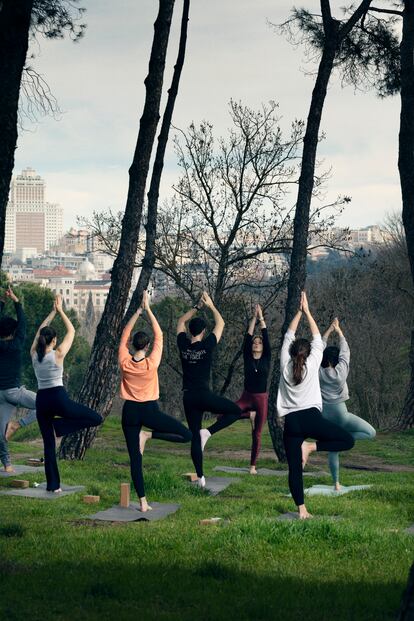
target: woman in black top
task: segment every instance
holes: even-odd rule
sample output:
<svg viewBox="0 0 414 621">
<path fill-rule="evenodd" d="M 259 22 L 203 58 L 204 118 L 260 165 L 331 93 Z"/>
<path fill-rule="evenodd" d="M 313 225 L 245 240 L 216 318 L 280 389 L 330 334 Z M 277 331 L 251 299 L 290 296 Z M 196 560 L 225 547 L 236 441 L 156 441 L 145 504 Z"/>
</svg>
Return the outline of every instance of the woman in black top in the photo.
<svg viewBox="0 0 414 621">
<path fill-rule="evenodd" d="M 250 466 L 250 474 L 256 474 L 256 463 L 260 449 L 262 428 L 267 418 L 268 406 L 268 400 L 267 383 L 270 371 L 271 359 L 271 349 L 266 326 L 260 305 L 256 305 L 254 315 L 251 320 L 245 337 L 243 354 L 244 360 L 244 389 L 240 398 L 236 402 L 244 414 L 242 418 L 250 417 L 252 425 L 252 442 Z M 257 320 L 259 321 L 261 335 L 253 336 Z"/>
</svg>

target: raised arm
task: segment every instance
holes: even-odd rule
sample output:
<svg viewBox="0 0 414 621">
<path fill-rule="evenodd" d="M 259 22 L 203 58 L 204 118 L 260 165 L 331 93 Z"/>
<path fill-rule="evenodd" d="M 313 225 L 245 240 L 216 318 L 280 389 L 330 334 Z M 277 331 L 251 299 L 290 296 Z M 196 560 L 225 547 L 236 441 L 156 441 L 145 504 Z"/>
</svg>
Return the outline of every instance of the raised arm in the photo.
<svg viewBox="0 0 414 621">
<path fill-rule="evenodd" d="M 312 334 L 312 336 L 320 336 L 320 332 L 318 327 L 310 311 L 306 294 L 305 292 L 302 292 L 301 305 L 302 310 L 306 317 Z"/>
<path fill-rule="evenodd" d="M 263 356 L 271 358 L 271 348 L 267 329 L 262 309 L 260 305 L 257 305 L 257 315 L 260 327 L 262 334 L 263 352 Z"/>
<path fill-rule="evenodd" d="M 335 368 L 338 376 L 344 383 L 347 378 L 349 373 L 350 355 L 350 349 L 346 339 L 340 327 L 338 319 L 334 320 L 335 326 L 335 330 L 339 337 L 339 359 L 338 363 Z"/>
<path fill-rule="evenodd" d="M 256 304 L 254 313 L 249 323 L 249 324 L 247 332 L 250 336 L 253 336 L 257 319 L 257 310 L 258 306 Z"/>
<path fill-rule="evenodd" d="M 143 297 L 143 306 L 150 320 L 152 329 L 154 334 L 154 340 L 152 350 L 149 357 L 153 362 L 158 367 L 161 361 L 163 346 L 163 334 L 160 326 L 157 320 L 150 307 L 148 294 L 144 290 Z"/>
<path fill-rule="evenodd" d="M 120 364 L 127 358 L 129 359 L 130 357 L 128 346 L 130 335 L 134 327 L 136 322 L 141 314 L 143 309 L 141 305 L 137 310 L 131 317 L 125 326 L 122 333 L 120 343 L 118 350 L 118 360 Z"/>
<path fill-rule="evenodd" d="M 64 324 L 66 331 L 66 333 L 60 345 L 56 349 L 56 354 L 57 358 L 63 360 L 69 351 L 72 345 L 75 335 L 75 329 L 72 323 L 68 317 L 65 313 L 63 309 L 61 295 L 56 295 L 55 305 L 56 311 L 60 316 Z"/>
<path fill-rule="evenodd" d="M 218 344 L 220 340 L 224 329 L 225 323 L 221 315 L 215 306 L 209 295 L 205 291 L 201 298 L 205 306 L 209 308 L 214 316 L 215 326 L 212 332 L 215 336 Z"/>
<path fill-rule="evenodd" d="M 39 336 L 41 329 L 49 325 L 55 317 L 56 315 L 56 304 L 54 303 L 52 311 L 47 316 L 40 325 L 34 338 L 30 351 L 31 357 L 35 354 L 37 346 Z"/>
<path fill-rule="evenodd" d="M 177 329 L 176 331 L 177 335 L 183 332 L 186 332 L 186 324 L 197 312 L 197 311 L 201 309 L 202 305 L 201 298 L 198 303 L 185 313 L 178 319 L 177 325 Z"/>
<path fill-rule="evenodd" d="M 337 322 L 339 326 L 339 324 L 337 318 L 335 318 L 323 335 L 322 339 L 326 344 L 330 336 L 335 330 L 335 322 Z"/>
<path fill-rule="evenodd" d="M 291 332 L 294 336 L 296 333 L 297 329 L 302 317 L 302 311 L 303 310 L 299 309 L 293 318 L 289 325 L 288 330 L 287 332 Z"/>
</svg>

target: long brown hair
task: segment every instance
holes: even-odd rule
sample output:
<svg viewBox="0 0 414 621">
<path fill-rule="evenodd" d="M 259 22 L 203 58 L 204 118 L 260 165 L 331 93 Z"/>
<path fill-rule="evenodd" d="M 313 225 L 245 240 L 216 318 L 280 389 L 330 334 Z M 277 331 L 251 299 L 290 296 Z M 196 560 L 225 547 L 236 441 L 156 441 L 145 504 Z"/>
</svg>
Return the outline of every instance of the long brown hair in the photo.
<svg viewBox="0 0 414 621">
<path fill-rule="evenodd" d="M 46 352 L 46 348 L 52 341 L 56 337 L 56 333 L 55 329 L 49 326 L 44 326 L 40 331 L 37 343 L 36 350 L 39 362 L 42 362 Z"/>
<path fill-rule="evenodd" d="M 294 341 L 291 345 L 289 351 L 293 364 L 293 376 L 294 384 L 297 385 L 301 383 L 303 378 L 303 370 L 305 366 L 306 360 L 309 355 L 311 350 L 311 346 L 308 340 L 303 338 L 299 338 Z"/>
</svg>

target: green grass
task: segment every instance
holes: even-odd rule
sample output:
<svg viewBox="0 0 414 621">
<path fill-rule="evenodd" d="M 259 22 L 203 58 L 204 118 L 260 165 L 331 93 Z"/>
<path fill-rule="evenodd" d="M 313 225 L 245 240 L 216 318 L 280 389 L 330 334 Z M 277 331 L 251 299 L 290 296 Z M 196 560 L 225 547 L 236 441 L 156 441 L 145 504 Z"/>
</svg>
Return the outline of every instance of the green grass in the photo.
<svg viewBox="0 0 414 621">
<path fill-rule="evenodd" d="M 313 521 L 284 523 L 275 521 L 276 514 L 293 509 L 286 478 L 242 476 L 216 498 L 191 487 L 179 475 L 193 469 L 187 447 L 153 441 L 144 456 L 147 499 L 180 502 L 181 510 L 163 521 L 151 523 L 113 524 L 87 522 L 84 518 L 98 507 L 85 505 L 78 494 L 50 502 L 0 496 L 0 569 L 2 576 L 0 619 L 42 621 L 100 620 L 191 621 L 306 619 L 319 620 L 393 620 L 414 554 L 414 539 L 403 532 L 413 521 L 414 492 L 411 472 L 367 472 L 342 470 L 343 484 L 372 483 L 373 489 L 336 498 L 312 497 L 306 505 L 319 518 Z M 95 449 L 91 449 L 83 462 L 59 463 L 63 482 L 86 485 L 86 493 L 101 495 L 100 509 L 118 502 L 120 482 L 130 481 L 128 459 L 117 417 L 107 420 Z M 205 458 L 206 473 L 211 475 L 214 465 L 247 465 L 241 452 L 250 450 L 248 423 L 242 422 L 214 437 L 207 446 Z M 375 442 L 357 443 L 357 451 L 391 464 L 412 464 L 414 434 L 381 434 Z M 38 443 L 24 441 L 17 435 L 11 446 L 13 455 L 40 455 Z M 221 516 L 226 522 L 216 526 L 201 526 L 200 519 Z M 275 467 L 273 458 L 261 459 L 259 466 Z M 330 482 L 328 478 L 305 480 L 305 485 Z M 262 440 L 265 451 L 272 446 L 267 432 Z M 341 515 L 341 521 L 330 520 L 332 515 Z M 40 475 L 26 476 L 33 483 Z"/>
</svg>

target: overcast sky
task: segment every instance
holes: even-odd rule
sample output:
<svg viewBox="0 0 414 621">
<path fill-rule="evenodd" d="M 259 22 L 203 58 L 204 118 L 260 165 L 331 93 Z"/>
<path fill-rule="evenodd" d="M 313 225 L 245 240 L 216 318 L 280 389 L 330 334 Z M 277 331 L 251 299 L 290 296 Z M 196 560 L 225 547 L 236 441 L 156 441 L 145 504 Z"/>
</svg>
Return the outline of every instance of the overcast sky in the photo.
<svg viewBox="0 0 414 621">
<path fill-rule="evenodd" d="M 25 120 L 25 131 L 20 131 L 16 154 L 15 173 L 28 166 L 35 168 L 47 181 L 47 200 L 60 203 L 64 207 L 66 228 L 75 223 L 76 215 L 88 215 L 95 209 L 123 209 L 127 193 L 128 175 L 143 105 L 144 85 L 158 4 L 157 0 L 81 0 L 81 5 L 86 7 L 87 33 L 80 43 L 40 40 L 40 46 L 33 47 L 36 57 L 32 63 L 48 82 L 63 112 L 59 120 L 44 118 L 34 125 Z M 218 134 L 223 134 L 229 126 L 228 101 L 233 98 L 255 108 L 272 99 L 279 103 L 282 122 L 287 128 L 294 118 L 306 119 L 314 77 L 305 74 L 315 67 L 306 61 L 303 48 L 294 47 L 268 26 L 267 20 L 278 24 L 288 17 L 294 0 L 192 0 L 187 53 L 173 123 L 183 129 L 192 121 L 211 120 Z M 349 87 L 342 89 L 336 76 L 330 86 L 322 121 L 322 131 L 327 135 L 319 149 L 319 158 L 333 171 L 328 187 L 328 200 L 339 194 L 352 195 L 352 202 L 341 217 L 340 224 L 358 227 L 381 222 L 387 212 L 400 210 L 400 195 L 397 170 L 397 149 L 399 98 L 380 100 L 372 93 L 355 92 Z M 171 194 L 171 185 L 179 175 L 170 141 L 162 187 L 161 198 Z M 175 61 L 182 2 L 177 0 L 171 41 L 169 46 L 167 84 Z M 296 4 L 317 12 L 319 2 L 304 0 Z M 342 5 L 342 1 L 330 3 L 335 11 Z"/>
</svg>

